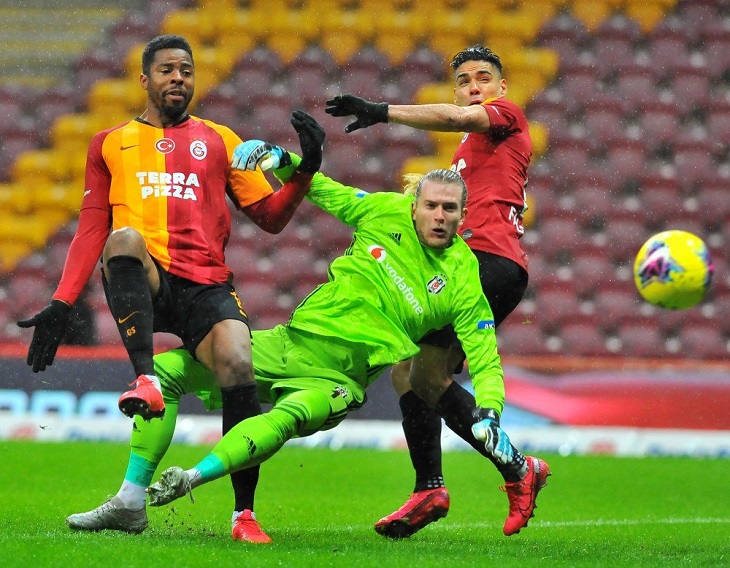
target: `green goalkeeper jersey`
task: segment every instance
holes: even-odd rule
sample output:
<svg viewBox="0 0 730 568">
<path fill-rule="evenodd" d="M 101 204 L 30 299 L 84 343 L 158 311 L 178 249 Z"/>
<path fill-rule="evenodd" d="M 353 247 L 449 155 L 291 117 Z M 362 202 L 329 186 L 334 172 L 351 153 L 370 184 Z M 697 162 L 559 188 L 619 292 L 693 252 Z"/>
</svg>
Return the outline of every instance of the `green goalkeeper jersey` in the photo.
<svg viewBox="0 0 730 568">
<path fill-rule="evenodd" d="M 345 253 L 334 260 L 329 267 L 328 282 L 317 287 L 293 312 L 288 326 L 324 336 L 332 336 L 367 346 L 368 364 L 372 367 L 391 365 L 415 355 L 419 350 L 416 343 L 428 333 L 452 324 L 466 355 L 478 405 L 502 412 L 505 398 L 502 367 L 497 349 L 493 314 L 481 287 L 476 257 L 460 237 L 455 235 L 453 245 L 444 249 L 434 249 L 419 242 L 412 218 L 413 196 L 389 192 L 370 193 L 339 183 L 318 172 L 314 175 L 307 199 L 355 229 L 352 243 Z M 292 154 L 293 165 L 276 171 L 276 176 L 286 182 L 298 163 L 298 156 Z"/>
</svg>

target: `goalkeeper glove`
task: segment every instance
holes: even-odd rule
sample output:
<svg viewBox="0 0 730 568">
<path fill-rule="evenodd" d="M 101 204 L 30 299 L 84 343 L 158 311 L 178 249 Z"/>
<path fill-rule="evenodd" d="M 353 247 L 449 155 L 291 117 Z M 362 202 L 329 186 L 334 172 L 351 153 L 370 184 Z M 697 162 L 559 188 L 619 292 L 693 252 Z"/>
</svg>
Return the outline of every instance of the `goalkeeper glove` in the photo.
<svg viewBox="0 0 730 568">
<path fill-rule="evenodd" d="M 333 99 L 326 101 L 326 105 L 325 112 L 335 117 L 340 117 L 354 115 L 357 120 L 349 124 L 345 128 L 345 132 L 348 133 L 361 128 L 365 128 L 377 123 L 384 123 L 388 122 L 388 103 L 384 102 L 376 103 L 348 94 L 337 96 Z"/>
<path fill-rule="evenodd" d="M 479 421 L 472 425 L 472 434 L 479 440 L 484 441 L 486 450 L 500 463 L 506 465 L 512 462 L 514 458 L 514 449 L 507 434 L 499 425 L 499 416 L 494 409 L 477 408 L 475 412 L 475 418 Z"/>
<path fill-rule="evenodd" d="M 281 165 L 285 160 L 285 155 L 288 159 L 288 153 L 282 148 L 260 140 L 253 139 L 240 143 L 234 150 L 231 166 L 235 169 L 244 170 L 255 170 L 257 165 L 263 170 L 275 169 Z"/>
<path fill-rule="evenodd" d="M 313 174 L 320 169 L 323 155 L 323 146 L 325 138 L 325 132 L 321 125 L 312 117 L 303 111 L 299 110 L 295 110 L 292 114 L 291 123 L 299 137 L 300 145 L 302 153 L 302 159 L 297 169 L 304 173 Z"/>
<path fill-rule="evenodd" d="M 48 306 L 29 319 L 18 321 L 17 325 L 22 328 L 35 327 L 27 358 L 27 364 L 32 367 L 33 372 L 43 371 L 53 363 L 57 349 L 65 333 L 70 312 L 72 307 L 61 300 L 51 300 Z"/>
</svg>

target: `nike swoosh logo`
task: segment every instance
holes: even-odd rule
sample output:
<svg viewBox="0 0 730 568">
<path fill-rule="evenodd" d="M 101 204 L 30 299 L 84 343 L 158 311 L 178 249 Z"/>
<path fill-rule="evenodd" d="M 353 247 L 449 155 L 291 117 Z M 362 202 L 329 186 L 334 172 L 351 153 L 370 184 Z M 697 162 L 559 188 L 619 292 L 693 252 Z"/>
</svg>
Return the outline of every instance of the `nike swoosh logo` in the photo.
<svg viewBox="0 0 730 568">
<path fill-rule="evenodd" d="M 138 313 L 139 313 L 139 311 L 135 311 L 123 318 L 118 318 L 117 321 L 120 324 L 122 324 L 128 320 L 133 316 Z"/>
<path fill-rule="evenodd" d="M 124 150 L 132 148 L 137 147 L 140 145 L 138 144 L 134 144 L 136 145 L 124 146 L 120 146 L 120 151 L 124 151 Z"/>
</svg>

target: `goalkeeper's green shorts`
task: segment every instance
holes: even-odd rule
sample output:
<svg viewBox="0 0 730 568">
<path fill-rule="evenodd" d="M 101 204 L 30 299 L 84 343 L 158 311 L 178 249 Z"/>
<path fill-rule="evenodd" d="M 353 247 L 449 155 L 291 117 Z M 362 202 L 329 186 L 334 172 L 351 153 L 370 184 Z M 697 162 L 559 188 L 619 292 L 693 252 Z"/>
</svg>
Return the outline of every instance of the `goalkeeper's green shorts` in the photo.
<svg viewBox="0 0 730 568">
<path fill-rule="evenodd" d="M 366 400 L 365 389 L 357 380 L 367 382 L 367 357 L 363 347 L 333 338 L 320 336 L 280 325 L 270 330 L 253 331 L 252 336 L 252 354 L 256 384 L 260 400 L 265 403 L 274 404 L 281 398 L 293 392 L 304 390 L 315 390 L 326 393 L 330 399 L 332 408 L 331 417 L 341 417 L 334 423 L 327 423 L 323 429 L 334 427 L 350 410 L 358 409 Z M 154 356 L 155 371 L 162 385 L 163 396 L 177 398 L 188 393 L 194 393 L 203 403 L 208 410 L 220 409 L 222 405 L 221 394 L 212 372 L 194 358 L 187 350 L 179 348 Z"/>
</svg>

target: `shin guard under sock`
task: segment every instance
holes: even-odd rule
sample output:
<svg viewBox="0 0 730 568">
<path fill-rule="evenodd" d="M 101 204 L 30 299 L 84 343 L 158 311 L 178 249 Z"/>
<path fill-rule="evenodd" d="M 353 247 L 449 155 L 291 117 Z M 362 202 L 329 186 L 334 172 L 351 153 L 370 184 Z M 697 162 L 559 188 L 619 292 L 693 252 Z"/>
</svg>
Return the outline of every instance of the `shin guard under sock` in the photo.
<svg viewBox="0 0 730 568">
<path fill-rule="evenodd" d="M 229 430 L 242 421 L 247 418 L 261 414 L 261 407 L 255 383 L 221 388 L 223 407 L 223 434 L 225 435 Z M 234 491 L 235 505 L 233 510 L 240 511 L 247 509 L 254 510 L 255 492 L 259 477 L 259 465 L 249 468 L 237 471 L 230 474 L 232 484 Z"/>
<path fill-rule="evenodd" d="M 153 352 L 153 309 L 151 293 L 142 261 L 136 257 L 124 256 L 115 256 L 108 260 L 106 267 L 107 289 L 109 306 L 118 328 L 136 375 L 154 375 Z"/>
<path fill-rule="evenodd" d="M 414 491 L 421 491 L 440 487 L 444 487 L 442 468 L 441 433 L 441 417 L 411 390 L 400 397 L 399 403 L 403 418 L 402 426 L 416 475 L 416 479 Z"/>
</svg>

